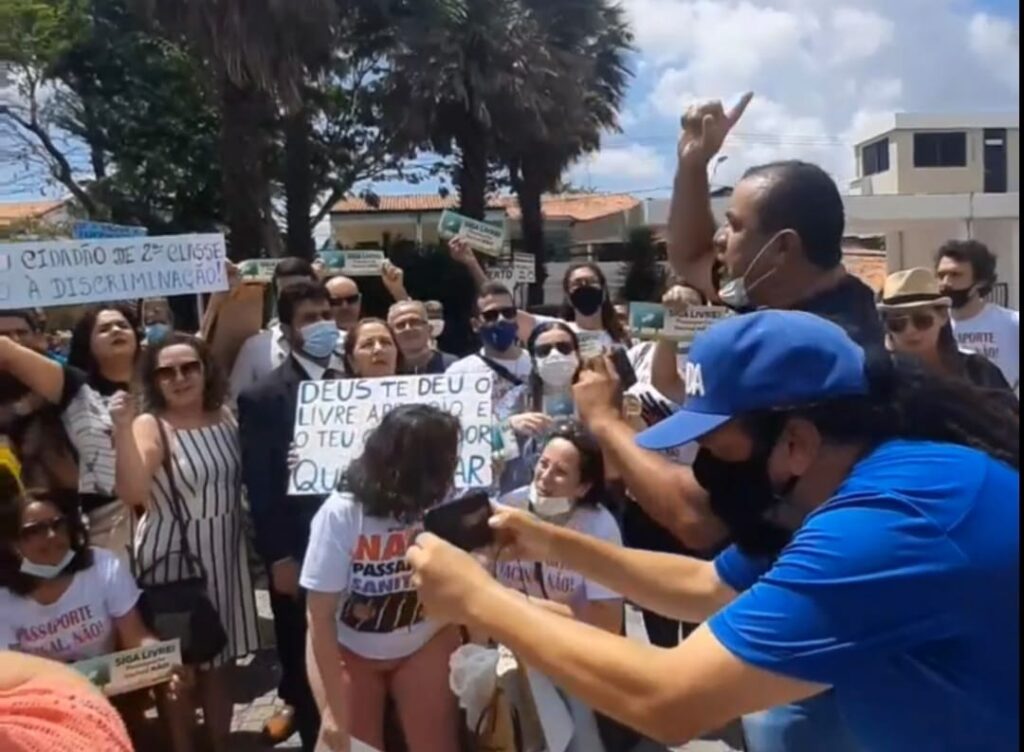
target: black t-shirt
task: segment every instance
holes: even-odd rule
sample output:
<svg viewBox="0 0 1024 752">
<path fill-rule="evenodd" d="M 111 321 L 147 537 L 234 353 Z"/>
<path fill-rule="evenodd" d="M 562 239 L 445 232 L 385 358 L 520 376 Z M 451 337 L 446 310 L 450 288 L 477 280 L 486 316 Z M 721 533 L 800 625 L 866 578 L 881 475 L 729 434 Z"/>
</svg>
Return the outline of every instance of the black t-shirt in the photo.
<svg viewBox="0 0 1024 752">
<path fill-rule="evenodd" d="M 885 356 L 887 354 L 884 329 L 877 310 L 875 296 L 871 289 L 857 277 L 848 274 L 837 286 L 796 305 L 792 309 L 817 315 L 829 320 L 843 328 L 851 338 L 863 348 L 869 357 Z"/>
<path fill-rule="evenodd" d="M 407 367 L 403 370 L 406 375 L 419 375 L 442 374 L 446 371 L 448 367 L 458 360 L 455 356 L 439 351 L 435 351 L 430 359 L 425 365 L 418 367 Z"/>
</svg>

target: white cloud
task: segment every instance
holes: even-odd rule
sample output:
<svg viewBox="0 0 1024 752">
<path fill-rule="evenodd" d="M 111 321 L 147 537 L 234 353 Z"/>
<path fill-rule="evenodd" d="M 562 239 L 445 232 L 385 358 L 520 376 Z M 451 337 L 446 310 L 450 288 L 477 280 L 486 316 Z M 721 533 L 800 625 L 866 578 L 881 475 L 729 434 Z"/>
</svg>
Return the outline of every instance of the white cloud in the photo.
<svg viewBox="0 0 1024 752">
<path fill-rule="evenodd" d="M 875 12 L 845 6 L 834 9 L 831 16 L 831 29 L 835 43 L 831 51 L 831 61 L 835 64 L 843 64 L 855 62 L 872 56 L 892 41 L 894 34 L 894 26 L 892 21 Z"/>
<path fill-rule="evenodd" d="M 670 178 L 666 161 L 656 149 L 636 143 L 631 143 L 623 146 L 608 147 L 595 154 L 584 158 L 570 170 L 570 179 L 575 183 L 588 184 L 611 180 L 637 188 L 653 188 Z"/>
<path fill-rule="evenodd" d="M 994 17 L 984 13 L 977 13 L 972 17 L 967 29 L 969 49 L 992 71 L 990 72 L 1012 88 L 1019 91 L 1019 27 L 1005 19 Z"/>
</svg>

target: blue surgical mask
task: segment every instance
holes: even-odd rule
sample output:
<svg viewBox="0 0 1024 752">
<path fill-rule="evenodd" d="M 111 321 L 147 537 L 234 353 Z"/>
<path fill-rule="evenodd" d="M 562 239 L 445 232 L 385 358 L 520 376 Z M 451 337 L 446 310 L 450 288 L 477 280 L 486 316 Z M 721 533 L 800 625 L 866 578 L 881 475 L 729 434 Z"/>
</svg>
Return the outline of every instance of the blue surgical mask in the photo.
<svg viewBox="0 0 1024 752">
<path fill-rule="evenodd" d="M 171 327 L 166 324 L 158 323 L 145 326 L 145 332 L 146 342 L 151 345 L 157 344 L 168 336 L 171 332 Z"/>
<path fill-rule="evenodd" d="M 480 331 L 480 335 L 484 343 L 492 349 L 499 352 L 503 352 L 509 349 L 515 343 L 518 331 L 518 326 L 516 322 L 512 321 L 499 321 L 499 322 L 482 327 Z"/>
<path fill-rule="evenodd" d="M 47 565 L 35 563 L 22 556 L 20 571 L 23 574 L 42 579 L 51 580 L 56 578 L 61 575 L 74 558 L 77 553 L 70 549 L 57 565 Z"/>
<path fill-rule="evenodd" d="M 340 333 L 334 321 L 319 321 L 303 327 L 300 331 L 303 342 L 303 351 L 312 358 L 321 359 L 329 358 L 335 350 L 340 338 Z"/>
<path fill-rule="evenodd" d="M 770 238 L 755 255 L 743 273 L 739 276 L 730 280 L 719 289 L 718 297 L 725 306 L 737 311 L 745 311 L 753 308 L 749 295 L 752 290 L 777 272 L 777 267 L 774 267 L 748 285 L 746 278 L 758 261 L 778 238 L 787 233 L 794 232 L 787 229 L 777 233 Z"/>
</svg>

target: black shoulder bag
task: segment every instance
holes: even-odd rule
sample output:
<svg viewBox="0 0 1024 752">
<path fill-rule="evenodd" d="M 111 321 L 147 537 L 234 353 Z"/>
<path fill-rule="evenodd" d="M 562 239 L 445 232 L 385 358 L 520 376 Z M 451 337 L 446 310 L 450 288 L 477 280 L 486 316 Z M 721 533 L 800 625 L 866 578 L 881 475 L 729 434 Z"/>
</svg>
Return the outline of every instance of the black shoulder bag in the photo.
<svg viewBox="0 0 1024 752">
<path fill-rule="evenodd" d="M 507 368 L 489 357 L 482 355 L 477 355 L 492 372 L 515 386 L 522 386 L 524 382 L 523 379 L 515 375 Z"/>
<path fill-rule="evenodd" d="M 180 550 L 178 554 L 186 565 L 188 574 L 185 578 L 173 582 L 147 585 L 144 579 L 174 554 L 170 550 L 139 574 L 138 581 L 143 593 L 141 612 L 145 623 L 163 640 L 180 639 L 183 663 L 190 665 L 207 663 L 217 657 L 229 642 L 217 610 L 208 595 L 206 571 L 202 563 L 193 553 L 188 541 L 184 515 L 184 505 L 179 494 L 173 469 L 172 450 L 162 421 L 157 420 L 164 452 L 163 465 L 170 489 L 170 508 L 174 524 L 180 536 Z"/>
</svg>

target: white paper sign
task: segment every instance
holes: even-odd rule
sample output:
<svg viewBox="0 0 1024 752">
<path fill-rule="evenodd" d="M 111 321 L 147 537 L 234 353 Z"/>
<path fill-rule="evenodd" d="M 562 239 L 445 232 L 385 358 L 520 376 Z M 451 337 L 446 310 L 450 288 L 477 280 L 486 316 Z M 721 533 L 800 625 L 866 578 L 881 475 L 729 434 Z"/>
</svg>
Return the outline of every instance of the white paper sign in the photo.
<svg viewBox="0 0 1024 752">
<path fill-rule="evenodd" d="M 534 257 L 532 255 L 516 253 L 512 262 L 505 261 L 488 268 L 488 275 L 494 281 L 503 283 L 507 285 L 526 284 L 533 284 L 536 278 Z"/>
<path fill-rule="evenodd" d="M 180 641 L 176 639 L 155 643 L 145 647 L 117 652 L 73 663 L 72 667 L 84 675 L 107 696 L 113 696 L 167 682 L 171 679 L 174 668 L 182 665 Z"/>
<path fill-rule="evenodd" d="M 681 341 L 691 341 L 699 333 L 703 331 L 718 321 L 730 315 L 731 311 L 723 306 L 691 306 L 682 314 L 676 315 L 665 313 L 662 335 L 668 338 Z"/>
<path fill-rule="evenodd" d="M 460 488 L 487 486 L 492 482 L 492 396 L 493 374 L 489 372 L 366 379 L 332 380 L 303 382 L 299 387 L 294 437 L 298 460 L 291 474 L 289 489 L 290 495 L 321 495 L 330 493 L 336 488 L 343 472 L 354 459 L 361 455 L 366 437 L 390 410 L 400 405 L 427 404 L 446 410 L 460 419 L 463 434 L 455 485 Z"/>
<path fill-rule="evenodd" d="M 207 234 L 64 241 L 25 242 L 0 245 L 0 308 L 22 308 L 80 304 L 128 299 L 214 292 L 227 290 L 225 241 L 223 235 Z"/>
<path fill-rule="evenodd" d="M 367 276 L 381 276 L 383 266 L 386 256 L 383 250 L 358 250 L 354 251 L 324 251 L 318 254 L 319 259 L 323 262 L 326 275 L 331 276 L 345 275 L 350 277 Z"/>
<path fill-rule="evenodd" d="M 438 227 L 439 237 L 443 240 L 448 240 L 457 237 L 466 242 L 472 249 L 489 256 L 497 257 L 501 255 L 505 245 L 505 231 L 504 227 L 466 217 L 455 212 L 447 210 L 442 213 Z"/>
</svg>

